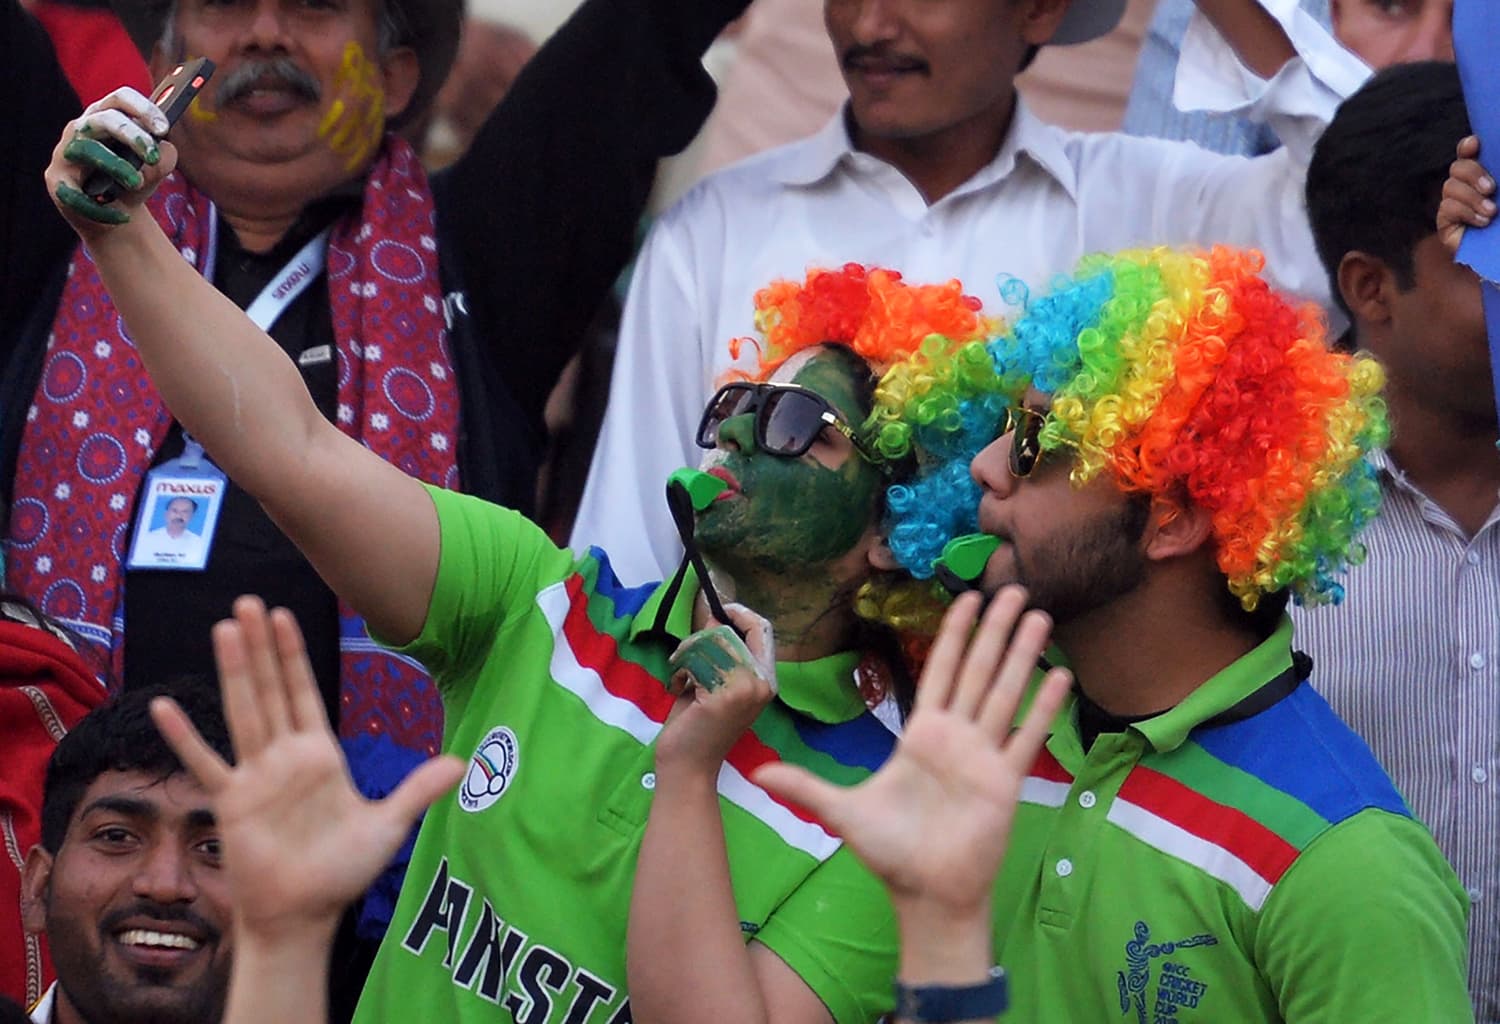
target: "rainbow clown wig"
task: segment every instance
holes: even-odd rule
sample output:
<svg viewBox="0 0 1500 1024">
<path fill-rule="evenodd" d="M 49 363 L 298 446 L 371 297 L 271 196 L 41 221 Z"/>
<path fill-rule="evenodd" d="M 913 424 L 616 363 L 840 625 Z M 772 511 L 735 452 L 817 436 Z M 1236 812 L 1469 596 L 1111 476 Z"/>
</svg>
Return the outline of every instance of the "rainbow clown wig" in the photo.
<svg viewBox="0 0 1500 1024">
<path fill-rule="evenodd" d="M 897 271 L 849 264 L 838 270 L 811 269 L 802 282 L 780 280 L 762 289 L 755 296 L 755 323 L 760 339 L 740 338 L 730 344 L 736 358 L 745 342 L 756 346 L 759 357 L 753 371 L 733 375 L 762 381 L 800 350 L 830 342 L 845 345 L 865 360 L 878 380 L 875 412 L 860 431 L 893 470 L 886 494 L 888 516 L 898 520 L 913 498 L 909 478 L 929 461 L 948 462 L 948 455 L 934 456 L 920 448 L 911 429 L 885 396 L 888 388 L 905 389 L 909 380 L 923 376 L 923 367 L 967 345 L 983 356 L 982 340 L 993 335 L 997 323 L 982 316 L 980 300 L 965 294 L 958 280 L 934 285 L 907 283 Z M 904 630 L 929 631 L 942 607 L 941 592 L 930 582 L 912 586 L 910 581 L 883 580 L 867 586 L 856 601 L 860 614 Z M 943 523 L 950 534 L 969 532 L 976 528 L 977 496 Z M 931 580 L 931 557 L 900 560 L 920 582 Z M 934 434 L 944 453 L 955 449 L 951 438 Z"/>
<path fill-rule="evenodd" d="M 949 514 L 931 505 L 964 490 L 955 475 L 998 431 L 1004 407 L 1032 387 L 1051 396 L 1051 412 L 1040 435 L 1043 451 L 1070 450 L 1075 484 L 1107 471 L 1126 492 L 1186 497 L 1210 513 L 1218 563 L 1232 593 L 1248 612 L 1267 594 L 1287 589 L 1301 604 L 1338 603 L 1344 592 L 1335 577 L 1364 554 L 1355 537 L 1378 510 L 1379 488 L 1365 453 L 1388 439 L 1380 366 L 1367 358 L 1329 351 L 1319 310 L 1291 305 L 1258 277 L 1264 262 L 1258 253 L 1218 247 L 1204 253 L 1156 249 L 1088 257 L 1047 296 L 1031 303 L 1009 331 L 990 342 L 934 354 L 918 375 L 885 390 L 874 418 L 886 420 L 880 437 L 899 445 L 908 437 L 951 461 L 924 474 L 905 517 L 893 529 L 909 552 L 924 558 L 947 539 Z"/>
</svg>

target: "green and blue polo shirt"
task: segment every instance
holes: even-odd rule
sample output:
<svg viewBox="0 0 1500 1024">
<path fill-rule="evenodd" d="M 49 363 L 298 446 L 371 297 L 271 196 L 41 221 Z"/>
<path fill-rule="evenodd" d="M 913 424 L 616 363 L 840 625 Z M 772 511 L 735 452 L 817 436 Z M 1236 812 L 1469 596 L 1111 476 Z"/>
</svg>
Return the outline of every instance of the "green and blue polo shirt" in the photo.
<svg viewBox="0 0 1500 1024">
<path fill-rule="evenodd" d="M 1473 1020 L 1466 988 L 1465 894 L 1427 831 L 1415 819 L 1364 743 L 1340 721 L 1309 685 L 1296 686 L 1266 707 L 1255 696 L 1293 667 L 1289 622 L 1270 638 L 1197 689 L 1173 710 L 1099 737 L 1086 753 L 1079 738 L 1076 709 L 1062 715 L 1024 786 L 1007 856 L 994 890 L 997 957 L 1011 975 L 1012 1018 L 1037 1024 L 1118 1021 L 1151 1024 L 1398 1021 L 1443 1024 Z"/>
<path fill-rule="evenodd" d="M 647 635 L 660 618 L 676 637 L 689 633 L 694 585 L 664 609 L 661 587 L 623 588 L 598 550 L 576 560 L 518 513 L 433 488 L 441 529 L 440 566 L 424 632 L 401 652 L 422 660 L 437 679 L 446 709 L 445 749 L 469 762 L 460 787 L 427 812 L 395 914 L 357 1011 L 360 1024 L 413 1020 L 609 1024 L 631 1020 L 625 969 L 626 931 L 635 864 L 655 785 L 653 743 L 673 701 L 664 688 L 671 645 Z M 748 777 L 759 764 L 779 759 L 797 763 L 836 783 L 852 784 L 868 776 L 892 751 L 895 738 L 864 708 L 852 681 L 857 653 L 779 667 L 780 694 L 732 749 L 718 781 L 733 886 L 743 933 L 777 953 L 843 1022 L 872 1021 L 889 1008 L 895 956 L 891 909 L 882 888 L 820 822 L 756 786 Z"/>
</svg>

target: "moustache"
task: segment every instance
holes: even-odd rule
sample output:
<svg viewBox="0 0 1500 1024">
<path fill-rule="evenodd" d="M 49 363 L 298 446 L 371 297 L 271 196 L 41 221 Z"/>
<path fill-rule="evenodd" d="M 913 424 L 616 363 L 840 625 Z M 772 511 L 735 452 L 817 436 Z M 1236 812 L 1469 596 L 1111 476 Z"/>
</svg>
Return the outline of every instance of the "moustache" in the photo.
<svg viewBox="0 0 1500 1024">
<path fill-rule="evenodd" d="M 867 63 L 883 64 L 900 71 L 910 71 L 926 74 L 930 73 L 930 67 L 926 61 L 918 57 L 894 52 L 888 46 L 882 45 L 869 46 L 856 44 L 849 47 L 842 53 L 841 64 L 844 70 L 853 71 L 859 70 Z"/>
<path fill-rule="evenodd" d="M 303 98 L 315 102 L 321 98 L 321 85 L 316 79 L 289 57 L 278 57 L 262 60 L 252 60 L 240 65 L 228 73 L 220 83 L 215 94 L 217 105 L 221 107 L 231 104 L 253 90 L 267 85 L 284 86 Z"/>
<path fill-rule="evenodd" d="M 133 919 L 144 919 L 162 923 L 177 922 L 188 925 L 195 937 L 205 944 L 218 941 L 222 932 L 202 917 L 185 907 L 161 904 L 143 900 L 107 914 L 100 922 L 100 930 L 107 934 L 112 934 L 120 930 L 124 923 Z"/>
</svg>

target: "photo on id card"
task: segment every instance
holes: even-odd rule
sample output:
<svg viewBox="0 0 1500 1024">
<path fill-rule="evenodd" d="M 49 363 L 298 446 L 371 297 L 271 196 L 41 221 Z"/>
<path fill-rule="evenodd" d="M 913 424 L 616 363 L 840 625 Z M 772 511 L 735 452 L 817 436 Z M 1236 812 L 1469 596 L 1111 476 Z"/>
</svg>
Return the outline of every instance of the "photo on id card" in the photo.
<svg viewBox="0 0 1500 1024">
<path fill-rule="evenodd" d="M 128 564 L 131 569 L 159 569 L 200 570 L 205 568 L 227 483 L 224 479 L 204 476 L 172 476 L 151 474 L 142 497 Z"/>
</svg>

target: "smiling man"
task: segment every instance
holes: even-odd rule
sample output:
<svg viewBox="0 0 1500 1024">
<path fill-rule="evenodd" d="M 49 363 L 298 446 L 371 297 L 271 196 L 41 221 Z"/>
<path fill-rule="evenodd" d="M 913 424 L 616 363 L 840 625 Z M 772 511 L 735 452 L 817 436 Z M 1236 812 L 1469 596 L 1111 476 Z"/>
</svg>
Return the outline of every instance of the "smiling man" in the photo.
<svg viewBox="0 0 1500 1024">
<path fill-rule="evenodd" d="M 59 744 L 48 765 L 42 817 L 42 842 L 28 853 L 23 876 L 23 918 L 28 931 L 46 938 L 58 979 L 32 1013 L 37 1024 L 212 1024 L 222 1013 L 230 966 L 230 914 L 217 827 L 206 795 L 162 740 L 147 715 L 148 700 L 160 694 L 180 701 L 202 735 L 221 756 L 229 756 L 229 742 L 216 695 L 208 685 L 196 682 L 130 692 L 87 715 Z"/>
</svg>

